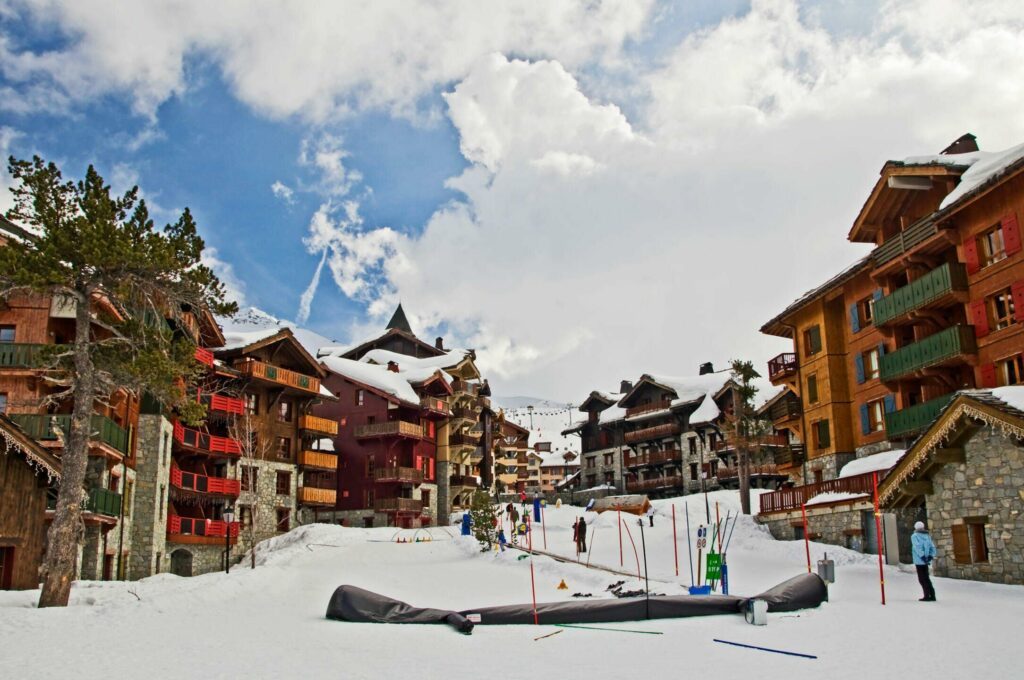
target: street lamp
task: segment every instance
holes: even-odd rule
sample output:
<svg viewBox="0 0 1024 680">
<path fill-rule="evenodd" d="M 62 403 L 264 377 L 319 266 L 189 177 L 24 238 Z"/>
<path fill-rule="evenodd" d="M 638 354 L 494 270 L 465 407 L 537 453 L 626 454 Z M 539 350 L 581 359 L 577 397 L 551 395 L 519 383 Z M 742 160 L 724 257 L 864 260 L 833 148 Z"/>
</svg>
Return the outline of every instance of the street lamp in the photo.
<svg viewBox="0 0 1024 680">
<path fill-rule="evenodd" d="M 225 523 L 225 544 L 226 548 L 225 559 L 225 572 L 230 573 L 230 529 L 234 519 L 234 511 L 233 506 L 229 504 L 225 505 L 223 513 L 223 519 Z"/>
<path fill-rule="evenodd" d="M 533 430 L 533 419 L 532 419 L 534 407 L 533 405 L 527 405 L 527 410 L 529 415 L 530 421 L 530 429 Z"/>
</svg>

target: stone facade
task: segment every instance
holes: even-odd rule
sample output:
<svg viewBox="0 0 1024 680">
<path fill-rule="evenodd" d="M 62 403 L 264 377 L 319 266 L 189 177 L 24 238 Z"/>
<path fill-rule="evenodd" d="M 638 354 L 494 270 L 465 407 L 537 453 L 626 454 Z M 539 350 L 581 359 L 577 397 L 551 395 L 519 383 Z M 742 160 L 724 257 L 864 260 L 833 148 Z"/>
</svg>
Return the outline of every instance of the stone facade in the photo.
<svg viewBox="0 0 1024 680">
<path fill-rule="evenodd" d="M 90 456 L 86 474 L 87 488 L 111 489 L 113 478 L 117 480 L 113 486 L 121 495 L 122 510 L 113 526 L 88 520 L 85 524 L 84 539 L 81 549 L 79 564 L 79 578 L 84 580 L 119 579 L 119 573 L 127 570 L 130 562 L 132 521 L 136 474 L 132 468 L 118 464 L 112 469 L 108 468 L 105 457 Z M 120 559 L 117 555 L 120 547 Z"/>
<path fill-rule="evenodd" d="M 173 425 L 161 415 L 141 415 L 139 419 L 135 497 L 131 538 L 131 550 L 127 578 L 135 580 L 168 571 L 170 562 L 166 544 L 167 498 L 170 469 Z"/>
<path fill-rule="evenodd" d="M 624 479 L 622 471 L 623 455 L 623 447 L 616 446 L 587 452 L 582 455 L 581 462 L 581 489 L 585 490 L 611 483 L 619 493 L 624 493 Z M 611 476 L 611 481 L 607 480 Z"/>
<path fill-rule="evenodd" d="M 240 556 L 255 544 L 289 530 L 303 522 L 296 510 L 296 499 L 299 476 L 295 465 L 291 463 L 262 460 L 242 460 L 235 468 L 235 474 L 241 479 L 243 466 L 256 469 L 256 488 L 242 491 L 237 501 L 235 510 L 236 520 L 241 522 L 238 543 L 233 549 Z M 278 493 L 278 473 L 288 476 L 287 493 Z M 282 521 L 285 509 L 288 516 L 287 522 Z"/>
<path fill-rule="evenodd" d="M 860 454 L 848 453 L 837 453 L 813 458 L 807 461 L 805 465 L 806 469 L 806 476 L 805 483 L 814 483 L 818 478 L 818 473 L 820 470 L 820 478 L 824 480 L 837 479 L 843 466 L 859 457 L 864 457 Z M 864 447 L 867 449 L 871 447 Z"/>
<path fill-rule="evenodd" d="M 184 544 L 180 545 L 171 544 L 168 559 L 168 572 L 181 576 L 194 576 L 219 571 L 225 568 L 224 562 L 225 546 Z M 232 564 L 236 563 L 241 554 L 236 554 L 232 547 Z"/>
<path fill-rule="evenodd" d="M 874 522 L 873 503 L 861 501 L 857 502 L 807 508 L 807 524 L 810 538 L 818 542 L 841 546 L 860 552 L 868 552 L 867 537 L 873 535 L 874 529 L 865 525 Z M 803 540 L 802 514 L 800 510 L 790 512 L 759 515 L 756 520 L 767 527 L 774 538 L 778 540 Z"/>
<path fill-rule="evenodd" d="M 965 463 L 948 463 L 941 467 L 932 478 L 932 493 L 926 497 L 930 533 L 937 547 L 937 555 L 934 566 L 936 575 L 1001 583 L 1024 584 L 1024 455 L 1018 441 L 987 425 L 965 443 Z M 953 527 L 966 522 L 981 525 L 988 552 L 987 560 L 963 564 L 956 562 L 953 546 Z"/>
</svg>

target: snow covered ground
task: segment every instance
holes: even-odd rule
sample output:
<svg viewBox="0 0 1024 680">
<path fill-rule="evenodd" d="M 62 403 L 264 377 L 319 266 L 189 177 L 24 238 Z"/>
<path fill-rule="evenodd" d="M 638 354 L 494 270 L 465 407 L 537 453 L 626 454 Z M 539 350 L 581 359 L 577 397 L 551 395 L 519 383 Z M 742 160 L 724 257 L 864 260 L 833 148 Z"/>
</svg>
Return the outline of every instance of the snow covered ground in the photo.
<svg viewBox="0 0 1024 680">
<path fill-rule="evenodd" d="M 478 627 L 470 637 L 459 635 L 446 626 L 398 626 L 333 622 L 323 618 L 328 599 L 337 584 L 353 584 L 419 605 L 459 609 L 530 601 L 530 568 L 517 551 L 480 553 L 476 542 L 455 536 L 455 529 L 432 529 L 433 542 L 394 543 L 395 529 L 353 529 L 314 524 L 261 544 L 257 570 L 234 566 L 230 575 L 221 573 L 186 579 L 164 574 L 135 583 L 84 582 L 75 585 L 71 608 L 35 610 L 36 592 L 0 592 L 0 675 L 5 678 L 203 677 L 208 678 L 386 678 L 404 676 L 447 679 L 479 676 L 586 678 L 661 677 L 692 672 L 759 678 L 861 678 L 871 674 L 935 677 L 1014 677 L 1018 674 L 1016 618 L 1024 609 L 1024 588 L 937 579 L 938 603 L 921 603 L 915 574 L 908 568 L 886 568 L 887 606 L 880 606 L 876 559 L 832 546 L 812 544 L 812 560 L 827 552 L 836 562 L 837 583 L 830 588 L 830 601 L 817 610 L 770 616 L 767 627 L 748 626 L 740 615 L 608 625 L 615 628 L 662 632 L 655 635 L 538 626 Z M 755 594 L 806 569 L 803 542 L 776 542 L 749 518 L 740 518 L 728 555 L 733 593 Z M 671 505 L 675 503 L 680 537 L 684 536 L 683 499 L 655 501 L 658 516 L 645 533 L 652 592 L 678 593 L 690 582 L 685 539 L 679 545 L 680 577 L 674 577 Z M 540 601 L 563 600 L 580 591 L 607 598 L 606 586 L 623 579 L 607 572 L 535 557 L 537 594 Z M 616 516 L 587 514 L 594 535 L 590 541 L 592 563 L 620 569 Z M 575 558 L 570 527 L 580 508 L 546 509 L 547 549 Z M 815 661 L 716 644 L 716 638 L 818 655 Z M 712 517 L 717 501 L 721 515 L 739 506 L 735 491 L 710 494 Z M 692 526 L 705 512 L 702 496 L 687 496 Z M 624 569 L 636 571 L 636 558 L 625 534 Z M 630 529 L 640 551 L 637 518 L 630 517 Z M 543 535 L 537 526 L 535 545 L 543 548 Z M 560 630 L 560 634 L 535 642 L 536 637 Z M 564 578 L 570 590 L 555 589 Z M 634 577 L 624 587 L 640 587 Z"/>
</svg>

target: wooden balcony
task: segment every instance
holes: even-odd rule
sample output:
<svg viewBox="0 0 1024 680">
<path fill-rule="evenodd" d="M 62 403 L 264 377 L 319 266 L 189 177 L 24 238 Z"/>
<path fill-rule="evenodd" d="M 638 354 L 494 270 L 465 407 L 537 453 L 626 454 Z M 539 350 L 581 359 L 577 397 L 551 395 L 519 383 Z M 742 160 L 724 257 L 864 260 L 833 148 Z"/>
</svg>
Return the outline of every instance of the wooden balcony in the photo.
<svg viewBox="0 0 1024 680">
<path fill-rule="evenodd" d="M 374 471 L 374 481 L 378 483 L 395 483 L 418 484 L 422 483 L 424 478 L 422 471 L 411 467 L 404 467 L 397 466 L 393 467 L 376 468 Z"/>
<path fill-rule="evenodd" d="M 337 493 L 336 489 L 328 489 L 305 486 L 300 486 L 298 489 L 298 502 L 303 505 L 334 506 L 336 503 L 336 497 Z"/>
<path fill-rule="evenodd" d="M 766 447 L 770 448 L 779 447 L 789 447 L 789 441 L 788 436 L 784 434 L 771 434 L 757 437 L 756 440 L 752 440 L 750 444 L 752 449 L 758 449 Z M 718 452 L 730 451 L 735 449 L 735 443 L 731 440 L 716 440 L 713 451 Z"/>
<path fill-rule="evenodd" d="M 625 416 L 628 418 L 652 412 L 661 411 L 670 408 L 670 402 L 666 401 L 653 403 L 643 404 L 628 408 L 626 410 Z"/>
<path fill-rule="evenodd" d="M 953 363 L 962 363 L 966 361 L 966 355 L 977 353 L 977 347 L 973 327 L 964 325 L 955 325 L 916 342 L 915 342 L 880 357 L 880 377 L 883 382 L 891 381 L 908 376 L 930 367 Z"/>
<path fill-rule="evenodd" d="M 451 415 L 451 409 L 445 400 L 437 397 L 421 397 L 420 402 L 421 408 L 425 411 L 425 415 L 436 417 L 447 417 Z"/>
<path fill-rule="evenodd" d="M 211 394 L 202 398 L 202 402 L 206 404 L 208 412 L 229 415 L 243 415 L 245 411 L 245 403 L 242 399 L 215 394 Z"/>
<path fill-rule="evenodd" d="M 201 347 L 197 347 L 194 354 L 194 358 L 199 362 L 210 367 L 214 367 L 214 356 L 212 351 Z"/>
<path fill-rule="evenodd" d="M 0 343 L 0 369 L 35 369 L 42 368 L 47 362 L 49 353 L 64 349 L 64 346 L 45 344 L 15 343 Z"/>
<path fill-rule="evenodd" d="M 239 522 L 227 523 L 223 521 L 198 518 L 190 518 L 169 514 L 167 522 L 167 541 L 177 543 L 217 545 L 223 545 L 226 537 L 230 537 L 230 541 L 233 545 L 237 540 L 239 529 Z"/>
<path fill-rule="evenodd" d="M 776 464 L 767 464 L 763 465 L 750 465 L 750 477 L 779 476 L 785 477 L 785 474 L 779 472 Z M 720 480 L 733 479 L 738 478 L 739 474 L 738 468 L 723 466 L 718 468 L 717 477 Z"/>
<path fill-rule="evenodd" d="M 470 475 L 455 475 L 450 478 L 450 486 L 454 487 L 471 488 L 477 488 L 479 485 L 478 477 Z"/>
<path fill-rule="evenodd" d="M 185 427 L 176 421 L 173 428 L 173 436 L 175 441 L 185 447 L 207 453 L 236 457 L 241 455 L 242 448 L 240 443 L 237 439 L 209 434 Z"/>
<path fill-rule="evenodd" d="M 946 405 L 950 403 L 954 395 L 951 393 L 938 398 L 886 414 L 885 419 L 887 438 L 892 439 L 901 439 L 906 438 L 929 427 Z"/>
<path fill-rule="evenodd" d="M 806 501 L 821 493 L 832 492 L 860 494 L 871 494 L 873 490 L 873 473 L 824 481 L 812 484 L 783 489 L 760 495 L 759 500 L 761 513 L 788 511 L 800 509 Z"/>
<path fill-rule="evenodd" d="M 299 452 L 297 463 L 301 467 L 332 471 L 336 471 L 338 467 L 338 458 L 336 454 L 324 452 L 308 450 L 303 450 Z"/>
<path fill-rule="evenodd" d="M 683 459 L 682 451 L 675 449 L 671 449 L 663 451 L 651 452 L 643 454 L 626 455 L 624 461 L 625 467 L 637 467 L 649 465 L 680 464 Z"/>
<path fill-rule="evenodd" d="M 299 373 L 250 358 L 235 363 L 234 368 L 246 376 L 285 386 L 301 391 L 319 395 L 320 383 L 319 378 Z"/>
<path fill-rule="evenodd" d="M 773 456 L 777 466 L 781 468 L 801 465 L 806 459 L 804 444 L 791 444 L 790 446 L 773 452 Z"/>
<path fill-rule="evenodd" d="M 937 224 L 928 221 L 926 217 L 911 225 L 899 233 L 892 236 L 874 250 L 871 256 L 875 267 L 877 268 L 908 253 L 938 234 Z"/>
<path fill-rule="evenodd" d="M 375 512 L 379 512 L 401 514 L 419 514 L 424 510 L 423 500 L 403 498 L 377 498 L 374 502 L 374 508 Z"/>
<path fill-rule="evenodd" d="M 479 435 L 475 436 L 470 435 L 463 431 L 449 435 L 449 443 L 451 446 L 464 447 L 478 447 Z"/>
<path fill-rule="evenodd" d="M 627 492 L 638 492 L 679 487 L 681 488 L 685 482 L 684 478 L 678 474 L 672 476 L 660 477 L 652 479 L 627 481 L 626 486 Z"/>
<path fill-rule="evenodd" d="M 421 425 L 411 423 L 403 421 L 388 421 L 388 422 L 363 425 L 355 428 L 355 439 L 390 438 L 398 437 L 402 438 L 423 439 L 423 429 Z"/>
<path fill-rule="evenodd" d="M 473 407 L 459 404 L 459 405 L 451 408 L 451 417 L 454 419 L 476 421 L 479 415 L 477 410 Z"/>
<path fill-rule="evenodd" d="M 240 493 L 240 481 L 232 479 L 203 475 L 184 471 L 172 464 L 170 472 L 170 480 L 171 486 L 180 490 L 203 494 L 207 494 L 237 498 Z"/>
<path fill-rule="evenodd" d="M 770 380 L 773 384 L 779 381 L 787 380 L 796 374 L 798 367 L 797 355 L 794 353 L 783 353 L 769 360 L 768 365 L 768 375 Z"/>
<path fill-rule="evenodd" d="M 873 309 L 875 326 L 882 326 L 904 322 L 912 322 L 915 312 L 925 309 L 946 307 L 964 302 L 968 287 L 966 270 L 963 265 L 956 263 L 945 263 L 907 285 L 897 289 L 888 295 L 876 301 Z"/>
<path fill-rule="evenodd" d="M 81 507 L 83 514 L 83 519 L 89 522 L 98 522 L 112 525 L 120 517 L 122 498 L 120 494 L 101 487 L 92 487 L 82 500 Z M 46 510 L 51 514 L 46 516 L 52 520 L 52 512 L 56 510 L 57 496 L 57 488 L 50 488 L 47 494 Z"/>
<path fill-rule="evenodd" d="M 635 430 L 625 433 L 625 443 L 632 443 L 671 436 L 680 434 L 680 425 L 677 423 L 666 423 L 659 425 Z"/>
<path fill-rule="evenodd" d="M 22 428 L 28 436 L 43 442 L 55 442 L 59 444 L 58 428 L 65 438 L 70 436 L 72 414 L 10 414 L 9 417 Z M 109 418 L 94 414 L 90 419 L 91 441 L 108 446 L 122 456 L 129 452 L 128 432 Z"/>
<path fill-rule="evenodd" d="M 333 436 L 338 435 L 338 422 L 330 419 L 306 414 L 299 417 L 299 428 L 305 431 Z"/>
</svg>

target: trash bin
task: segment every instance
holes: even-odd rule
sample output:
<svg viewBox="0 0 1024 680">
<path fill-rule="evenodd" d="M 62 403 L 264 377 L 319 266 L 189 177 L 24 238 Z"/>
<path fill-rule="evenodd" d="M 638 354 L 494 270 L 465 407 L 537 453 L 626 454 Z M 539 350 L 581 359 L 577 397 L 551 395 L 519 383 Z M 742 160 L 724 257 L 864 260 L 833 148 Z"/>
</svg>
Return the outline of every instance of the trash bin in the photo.
<svg viewBox="0 0 1024 680">
<path fill-rule="evenodd" d="M 817 562 L 817 575 L 827 584 L 831 584 L 835 582 L 835 568 L 834 561 L 827 558 L 827 553 L 825 553 L 823 558 Z"/>
</svg>

